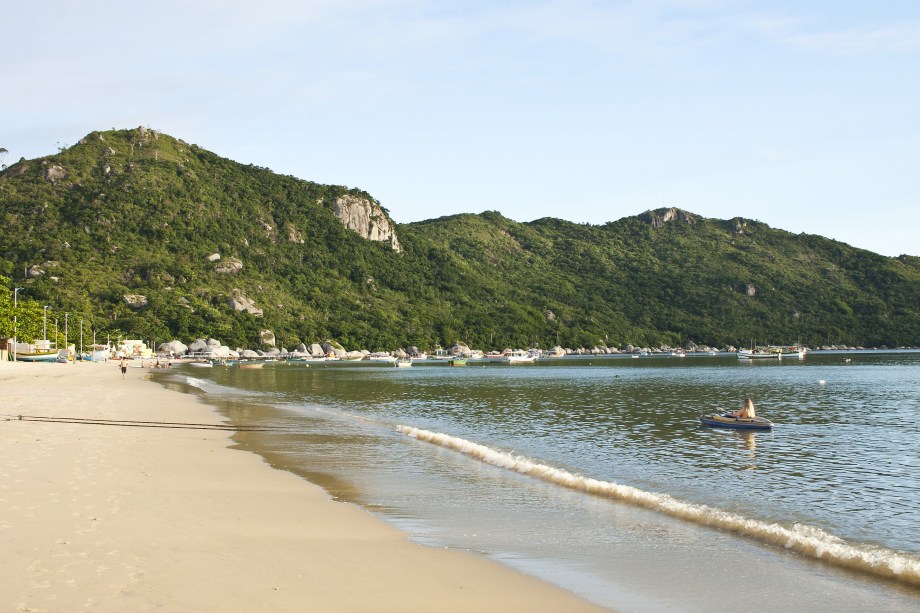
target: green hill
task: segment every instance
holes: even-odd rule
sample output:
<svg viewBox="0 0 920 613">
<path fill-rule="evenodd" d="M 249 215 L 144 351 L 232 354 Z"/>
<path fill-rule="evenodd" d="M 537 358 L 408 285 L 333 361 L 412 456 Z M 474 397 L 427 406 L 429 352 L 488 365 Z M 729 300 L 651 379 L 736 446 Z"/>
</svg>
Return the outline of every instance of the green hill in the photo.
<svg viewBox="0 0 920 613">
<path fill-rule="evenodd" d="M 41 337 L 42 305 L 51 305 L 50 316 L 84 321 L 84 329 L 157 341 L 213 337 L 235 346 L 258 347 L 261 330 L 271 330 L 284 347 L 332 338 L 349 348 L 386 349 L 415 345 L 423 348 L 463 341 L 482 350 L 512 346 L 682 345 L 688 342 L 716 345 L 795 341 L 872 346 L 920 345 L 920 257 L 889 258 L 814 235 L 795 235 L 752 220 L 713 220 L 674 209 L 650 212 L 594 227 L 549 218 L 521 224 L 494 212 L 447 217 L 409 224 L 394 224 L 372 196 L 360 190 L 314 183 L 228 160 L 195 146 L 148 129 L 96 132 L 56 155 L 15 163 L 0 174 L 1 272 L 3 287 L 19 287 L 19 337 Z M 368 240 L 366 229 L 350 230 L 343 209 L 353 204 L 359 222 L 395 231 L 396 239 Z M 0 292 L 0 335 L 11 334 L 11 290 Z"/>
</svg>

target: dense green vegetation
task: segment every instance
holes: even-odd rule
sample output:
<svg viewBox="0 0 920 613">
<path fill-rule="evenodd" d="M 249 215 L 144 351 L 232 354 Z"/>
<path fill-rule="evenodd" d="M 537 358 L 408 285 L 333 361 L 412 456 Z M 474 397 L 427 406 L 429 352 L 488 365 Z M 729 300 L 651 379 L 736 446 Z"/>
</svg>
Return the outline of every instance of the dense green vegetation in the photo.
<svg viewBox="0 0 920 613">
<path fill-rule="evenodd" d="M 711 220 L 680 212 L 667 222 L 661 210 L 594 227 L 549 218 L 521 224 L 494 212 L 449 217 L 395 226 L 404 251 L 364 239 L 344 227 L 332 211 L 335 200 L 346 193 L 374 200 L 361 190 L 318 184 L 237 163 L 165 135 L 139 129 L 88 134 L 79 144 L 44 159 L 19 161 L 0 173 L 0 276 L 0 335 L 12 334 L 12 287 L 19 287 L 19 338 L 37 338 L 45 304 L 58 319 L 83 320 L 86 331 L 159 341 L 213 336 L 233 346 L 257 347 L 260 329 L 271 329 L 283 347 L 335 338 L 347 348 L 388 349 L 413 345 L 425 348 L 462 341 L 485 350 L 510 346 L 681 345 L 691 342 L 718 345 L 800 341 L 813 345 L 920 345 L 920 257 L 888 258 L 813 235 L 794 235 L 751 220 Z M 239 289 L 265 311 L 262 317 L 234 310 L 227 304 L 233 289 Z M 243 262 L 238 274 L 221 274 L 207 257 L 214 253 Z M 147 305 L 137 309 L 124 303 L 124 295 L 146 295 Z M 26 271 L 37 265 L 45 273 L 30 277 Z"/>
</svg>

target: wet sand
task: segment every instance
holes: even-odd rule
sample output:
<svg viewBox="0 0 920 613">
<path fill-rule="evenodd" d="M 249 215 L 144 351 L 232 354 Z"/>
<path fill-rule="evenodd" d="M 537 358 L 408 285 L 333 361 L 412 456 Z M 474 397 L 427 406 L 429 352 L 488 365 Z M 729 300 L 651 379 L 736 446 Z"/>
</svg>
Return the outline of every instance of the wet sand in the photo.
<svg viewBox="0 0 920 613">
<path fill-rule="evenodd" d="M 0 545 L 0 611 L 431 611 L 592 611 L 600 609 L 570 593 L 469 553 L 426 547 L 408 542 L 405 535 L 352 504 L 333 501 L 323 489 L 287 472 L 274 470 L 255 454 L 231 448 L 230 431 L 149 427 L 169 422 L 220 425 L 220 415 L 196 398 L 147 381 L 147 370 L 132 367 L 123 381 L 116 362 L 75 364 L 0 364 Z M 143 426 L 30 421 L 17 415 L 160 422 Z"/>
</svg>

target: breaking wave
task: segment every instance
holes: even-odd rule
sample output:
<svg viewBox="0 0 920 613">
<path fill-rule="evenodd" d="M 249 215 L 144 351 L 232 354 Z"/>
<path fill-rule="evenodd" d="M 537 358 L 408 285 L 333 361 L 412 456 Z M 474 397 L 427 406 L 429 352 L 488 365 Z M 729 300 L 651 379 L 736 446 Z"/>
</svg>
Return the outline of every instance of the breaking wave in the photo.
<svg viewBox="0 0 920 613">
<path fill-rule="evenodd" d="M 668 495 L 646 491 L 633 487 L 586 477 L 456 437 L 401 425 L 396 429 L 406 436 L 456 451 L 494 466 L 507 469 L 567 488 L 657 511 L 673 517 L 736 534 L 768 544 L 782 547 L 813 559 L 915 586 L 920 586 L 920 558 L 910 554 L 870 545 L 850 543 L 819 528 L 795 523 L 790 527 L 748 518 L 710 506 L 680 501 Z"/>
</svg>

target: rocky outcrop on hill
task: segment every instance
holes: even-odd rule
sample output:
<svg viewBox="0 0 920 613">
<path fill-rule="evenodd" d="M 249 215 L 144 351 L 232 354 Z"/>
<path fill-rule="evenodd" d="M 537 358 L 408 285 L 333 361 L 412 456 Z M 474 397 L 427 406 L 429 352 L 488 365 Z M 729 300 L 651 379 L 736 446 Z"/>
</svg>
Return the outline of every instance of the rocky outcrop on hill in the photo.
<svg viewBox="0 0 920 613">
<path fill-rule="evenodd" d="M 236 311 L 240 312 L 244 311 L 257 316 L 263 316 L 263 310 L 257 307 L 254 302 L 244 295 L 241 289 L 233 289 L 231 292 L 231 297 L 227 304 Z"/>
<path fill-rule="evenodd" d="M 680 221 L 691 225 L 696 223 L 697 219 L 694 215 L 680 209 L 671 207 L 673 208 L 664 208 L 647 211 L 639 216 L 640 219 L 651 225 L 655 228 L 661 228 L 667 223 L 674 221 Z"/>
<path fill-rule="evenodd" d="M 59 165 L 51 165 L 45 168 L 45 178 L 52 183 L 55 183 L 66 178 L 68 174 L 65 168 Z"/>
<path fill-rule="evenodd" d="M 391 221 L 381 207 L 376 203 L 366 198 L 350 195 L 337 197 L 333 207 L 335 213 L 345 227 L 355 232 L 367 240 L 389 242 L 392 248 L 397 251 L 401 251 L 402 249 Z"/>
<path fill-rule="evenodd" d="M 243 264 L 238 258 L 229 257 L 215 265 L 214 271 L 221 274 L 237 274 L 242 270 Z"/>
<path fill-rule="evenodd" d="M 148 305 L 148 300 L 146 296 L 137 294 L 127 294 L 123 296 L 123 302 L 129 307 L 133 309 L 139 309 L 144 307 Z"/>
</svg>

